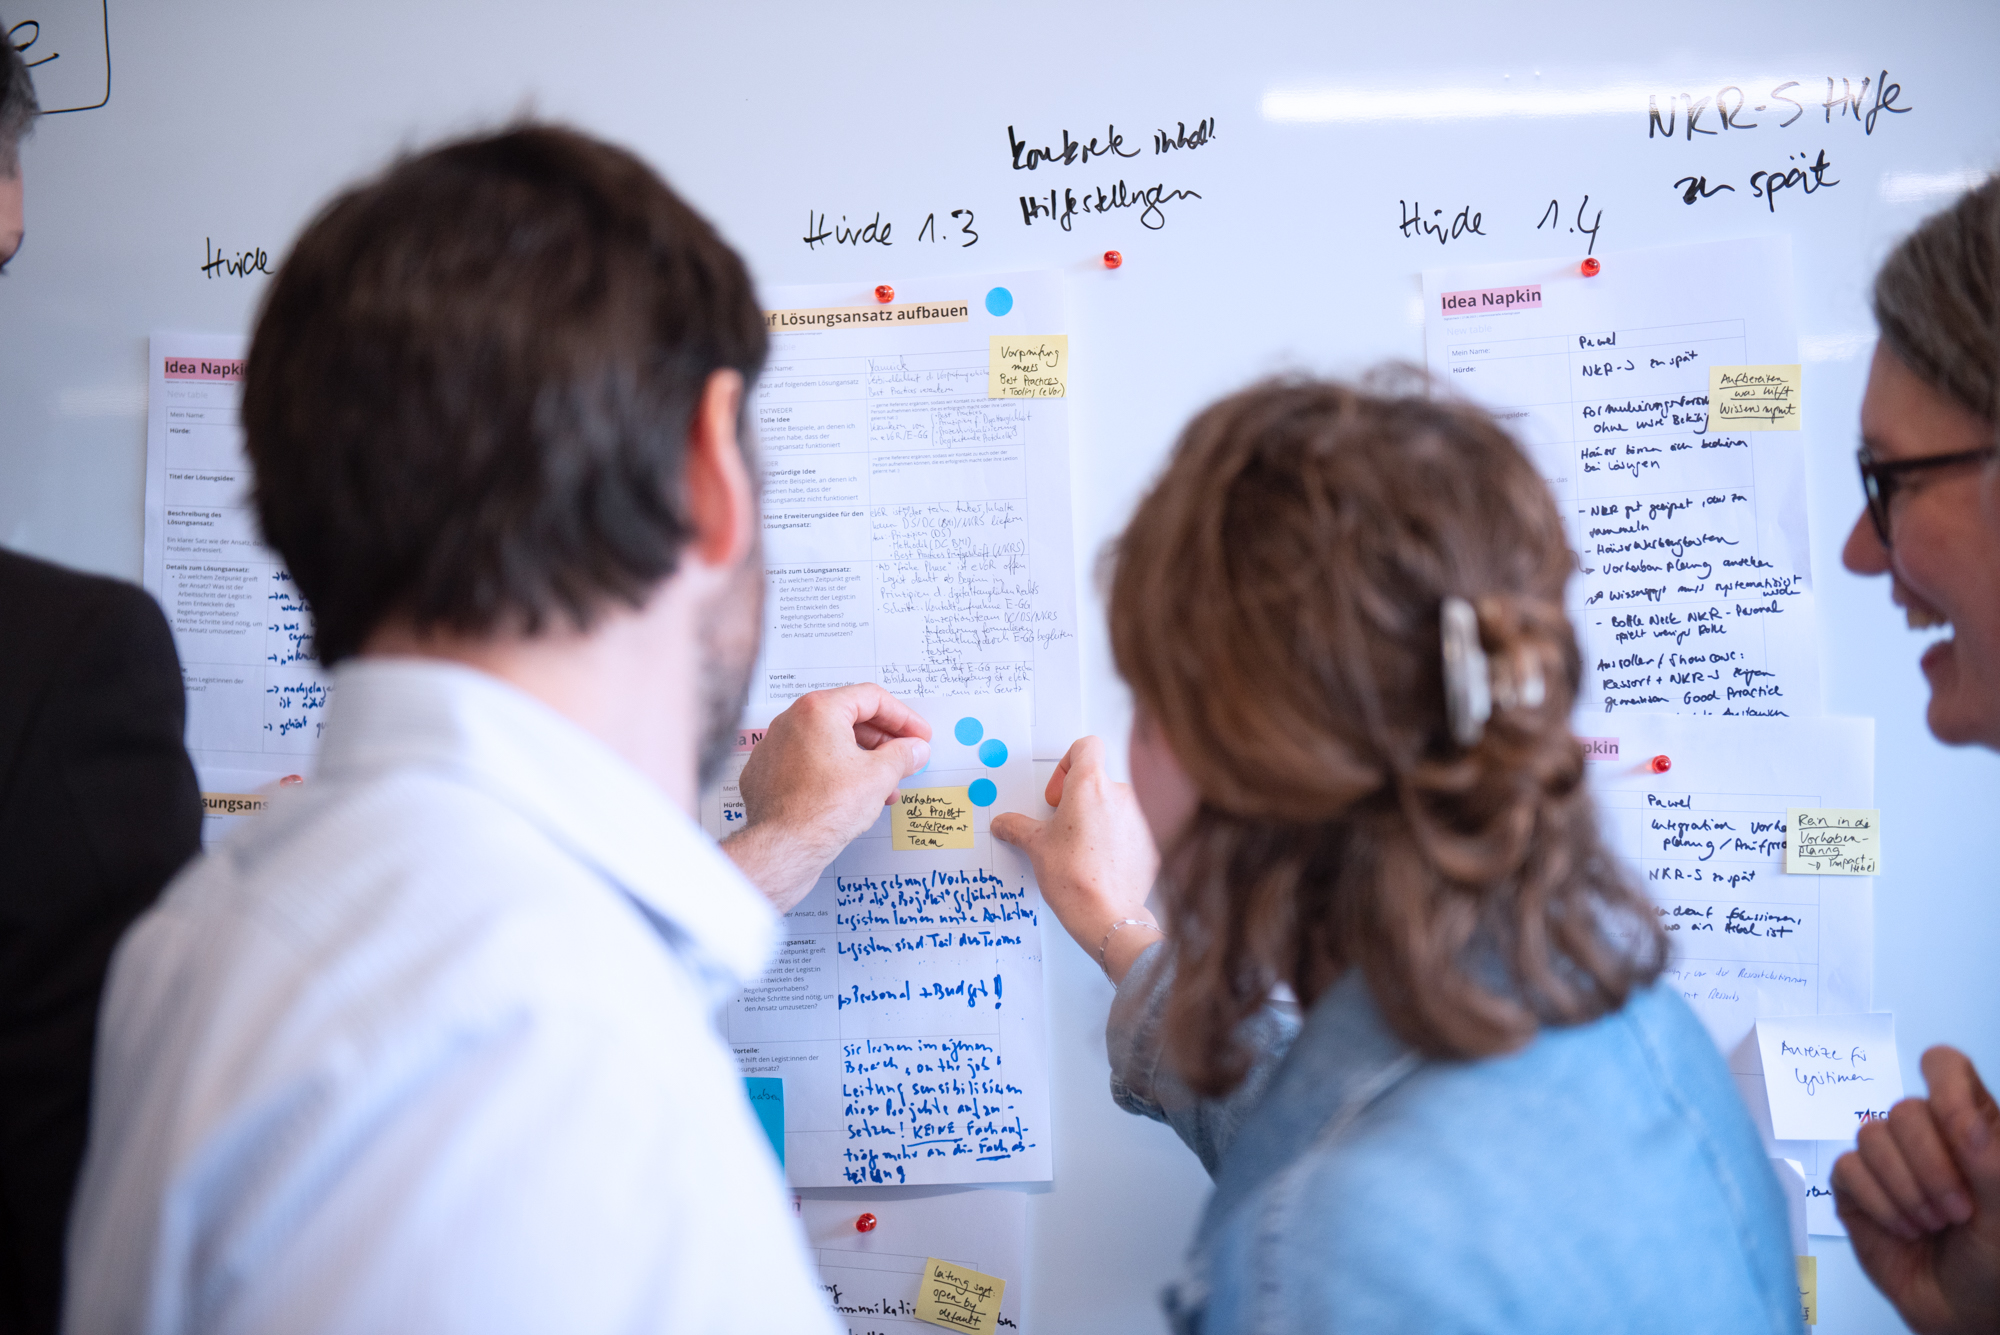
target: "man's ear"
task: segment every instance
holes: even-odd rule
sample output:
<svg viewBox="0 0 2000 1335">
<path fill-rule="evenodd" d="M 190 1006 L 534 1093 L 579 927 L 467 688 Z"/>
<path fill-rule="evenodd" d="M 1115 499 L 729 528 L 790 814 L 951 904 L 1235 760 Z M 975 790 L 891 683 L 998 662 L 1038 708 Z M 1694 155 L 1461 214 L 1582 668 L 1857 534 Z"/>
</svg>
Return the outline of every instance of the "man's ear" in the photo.
<svg viewBox="0 0 2000 1335">
<path fill-rule="evenodd" d="M 710 373 L 689 429 L 684 482 L 687 512 L 694 530 L 688 549 L 700 561 L 712 567 L 729 568 L 741 562 L 754 545 L 756 516 L 755 486 L 739 440 L 738 425 L 746 385 L 740 372 L 725 368 Z"/>
</svg>

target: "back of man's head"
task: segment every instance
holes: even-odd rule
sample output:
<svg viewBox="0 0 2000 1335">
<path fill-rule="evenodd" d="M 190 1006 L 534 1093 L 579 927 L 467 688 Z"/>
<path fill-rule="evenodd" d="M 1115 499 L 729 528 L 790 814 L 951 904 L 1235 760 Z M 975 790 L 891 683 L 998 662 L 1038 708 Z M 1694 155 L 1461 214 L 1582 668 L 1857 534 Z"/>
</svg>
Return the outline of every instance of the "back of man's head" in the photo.
<svg viewBox="0 0 2000 1335">
<path fill-rule="evenodd" d="M 4 19 L 0 17 L 0 178 L 11 179 L 19 174 L 18 146 L 32 128 L 38 109 L 35 91 L 26 63 L 8 35 L 9 29 Z"/>
<path fill-rule="evenodd" d="M 242 415 L 264 536 L 284 559 L 315 617 L 318 655 L 328 666 L 352 655 L 388 620 L 421 633 L 534 635 L 551 626 L 587 629 L 612 605 L 638 606 L 674 569 L 691 532 L 682 489 L 688 431 L 709 376 L 727 368 L 754 382 L 766 355 L 767 337 L 746 267 L 715 231 L 633 154 L 567 129 L 532 126 L 446 145 L 395 164 L 383 176 L 336 197 L 306 229 L 270 284 L 247 361 Z"/>
</svg>

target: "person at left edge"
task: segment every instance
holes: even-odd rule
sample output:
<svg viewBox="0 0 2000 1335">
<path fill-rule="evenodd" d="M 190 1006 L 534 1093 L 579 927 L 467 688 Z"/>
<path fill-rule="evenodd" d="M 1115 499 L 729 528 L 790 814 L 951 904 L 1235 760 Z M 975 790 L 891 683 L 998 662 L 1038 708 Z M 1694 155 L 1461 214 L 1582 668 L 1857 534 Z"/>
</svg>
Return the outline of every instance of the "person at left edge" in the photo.
<svg viewBox="0 0 2000 1335">
<path fill-rule="evenodd" d="M 306 228 L 270 283 L 246 359 L 242 418 L 261 528 L 308 603 L 332 690 L 314 777 L 232 831 L 176 882 L 119 947 L 106 996 L 91 1139 L 70 1238 L 66 1328 L 79 1335 L 145 1332 L 785 1333 L 823 1335 L 836 1328 L 716 1015 L 776 949 L 776 904 L 794 901 L 928 755 L 928 726 L 880 687 L 850 686 L 805 697 L 775 723 L 743 777 L 749 824 L 724 852 L 691 819 L 698 792 L 729 752 L 757 653 L 763 589 L 754 443 L 741 425 L 768 343 L 745 265 L 708 223 L 632 153 L 570 130 L 526 124 L 414 155 L 335 198 Z"/>
<path fill-rule="evenodd" d="M 199 847 L 202 800 L 183 744 L 184 696 L 179 664 L 167 622 L 150 597 L 132 584 L 67 569 L 0 548 L 0 1335 L 44 1335 L 57 1329 L 64 1230 L 85 1146 L 94 1035 L 105 974 L 119 935 Z M 0 272 L 21 247 L 24 185 L 18 148 L 36 113 L 33 87 L 18 51 L 0 39 Z"/>
</svg>

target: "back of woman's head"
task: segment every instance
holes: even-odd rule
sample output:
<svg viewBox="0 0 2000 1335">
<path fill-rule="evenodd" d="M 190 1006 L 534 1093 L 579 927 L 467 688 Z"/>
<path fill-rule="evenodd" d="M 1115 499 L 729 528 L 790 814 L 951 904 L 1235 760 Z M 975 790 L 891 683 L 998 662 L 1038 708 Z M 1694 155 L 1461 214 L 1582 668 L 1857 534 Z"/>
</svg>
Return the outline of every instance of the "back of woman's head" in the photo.
<svg viewBox="0 0 2000 1335">
<path fill-rule="evenodd" d="M 1202 795 L 1199 810 L 1167 858 L 1166 890 L 1179 963 L 1168 1015 L 1175 1064 L 1194 1087 L 1214 1094 L 1235 1085 L 1247 1064 L 1235 1035 L 1282 981 L 1308 1005 L 1347 969 L 1359 969 L 1394 1031 L 1428 1054 L 1473 1057 L 1515 1048 L 1545 1023 L 1579 1023 L 1612 1010 L 1661 967 L 1665 943 L 1652 910 L 1626 883 L 1600 840 L 1583 786 L 1583 751 L 1566 724 L 1579 681 L 1580 657 L 1561 599 L 1573 561 L 1552 497 L 1528 460 L 1488 416 L 1470 407 L 1316 381 L 1268 382 L 1219 402 L 1195 418 L 1120 543 L 1111 587 L 1111 632 L 1119 669 Z M 1469 602 L 1490 670 L 1494 712 L 1471 744 L 1456 741 L 1447 711 L 1440 610 L 1447 597 Z"/>
<path fill-rule="evenodd" d="M 2000 419 L 2000 175 L 1996 175 L 1920 225 L 1893 250 L 1878 272 L 1873 291 L 1873 304 L 1883 345 L 1924 382 L 1985 421 Z"/>
</svg>

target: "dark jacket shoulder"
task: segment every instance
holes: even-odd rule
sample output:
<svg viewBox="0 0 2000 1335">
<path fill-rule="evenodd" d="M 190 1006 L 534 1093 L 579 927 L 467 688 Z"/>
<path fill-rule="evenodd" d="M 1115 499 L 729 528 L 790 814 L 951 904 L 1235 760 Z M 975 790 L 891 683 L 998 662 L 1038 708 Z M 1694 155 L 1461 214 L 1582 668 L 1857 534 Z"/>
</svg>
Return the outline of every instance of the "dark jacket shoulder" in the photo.
<svg viewBox="0 0 2000 1335">
<path fill-rule="evenodd" d="M 57 1325 L 65 1223 L 87 1132 L 93 1045 L 100 995 L 111 956 L 122 933 L 199 847 L 202 803 L 183 739 L 186 694 L 171 631 L 158 605 L 135 585 L 0 550 L 0 837 L 0 1123 L 8 1130 L 0 1139 L 0 1330 L 53 1331 Z"/>
<path fill-rule="evenodd" d="M 0 550 L 0 623 L 8 627 L 8 650 L 0 655 L 0 862 L 13 891 L 0 897 L 0 927 L 108 898 L 142 906 L 198 847 L 201 813 L 199 791 L 183 742 L 186 712 L 184 686 L 171 632 L 156 602 L 135 585 Z"/>
<path fill-rule="evenodd" d="M 179 694 L 179 665 L 168 623 L 157 604 L 142 588 L 124 581 L 78 571 L 0 548 L 0 624 L 8 628 L 9 649 L 0 656 L 0 801 L 30 721 L 80 657 L 91 661 L 91 667 L 160 682 L 170 668 Z M 184 720 L 185 704 L 171 701 L 177 730 Z"/>
</svg>

